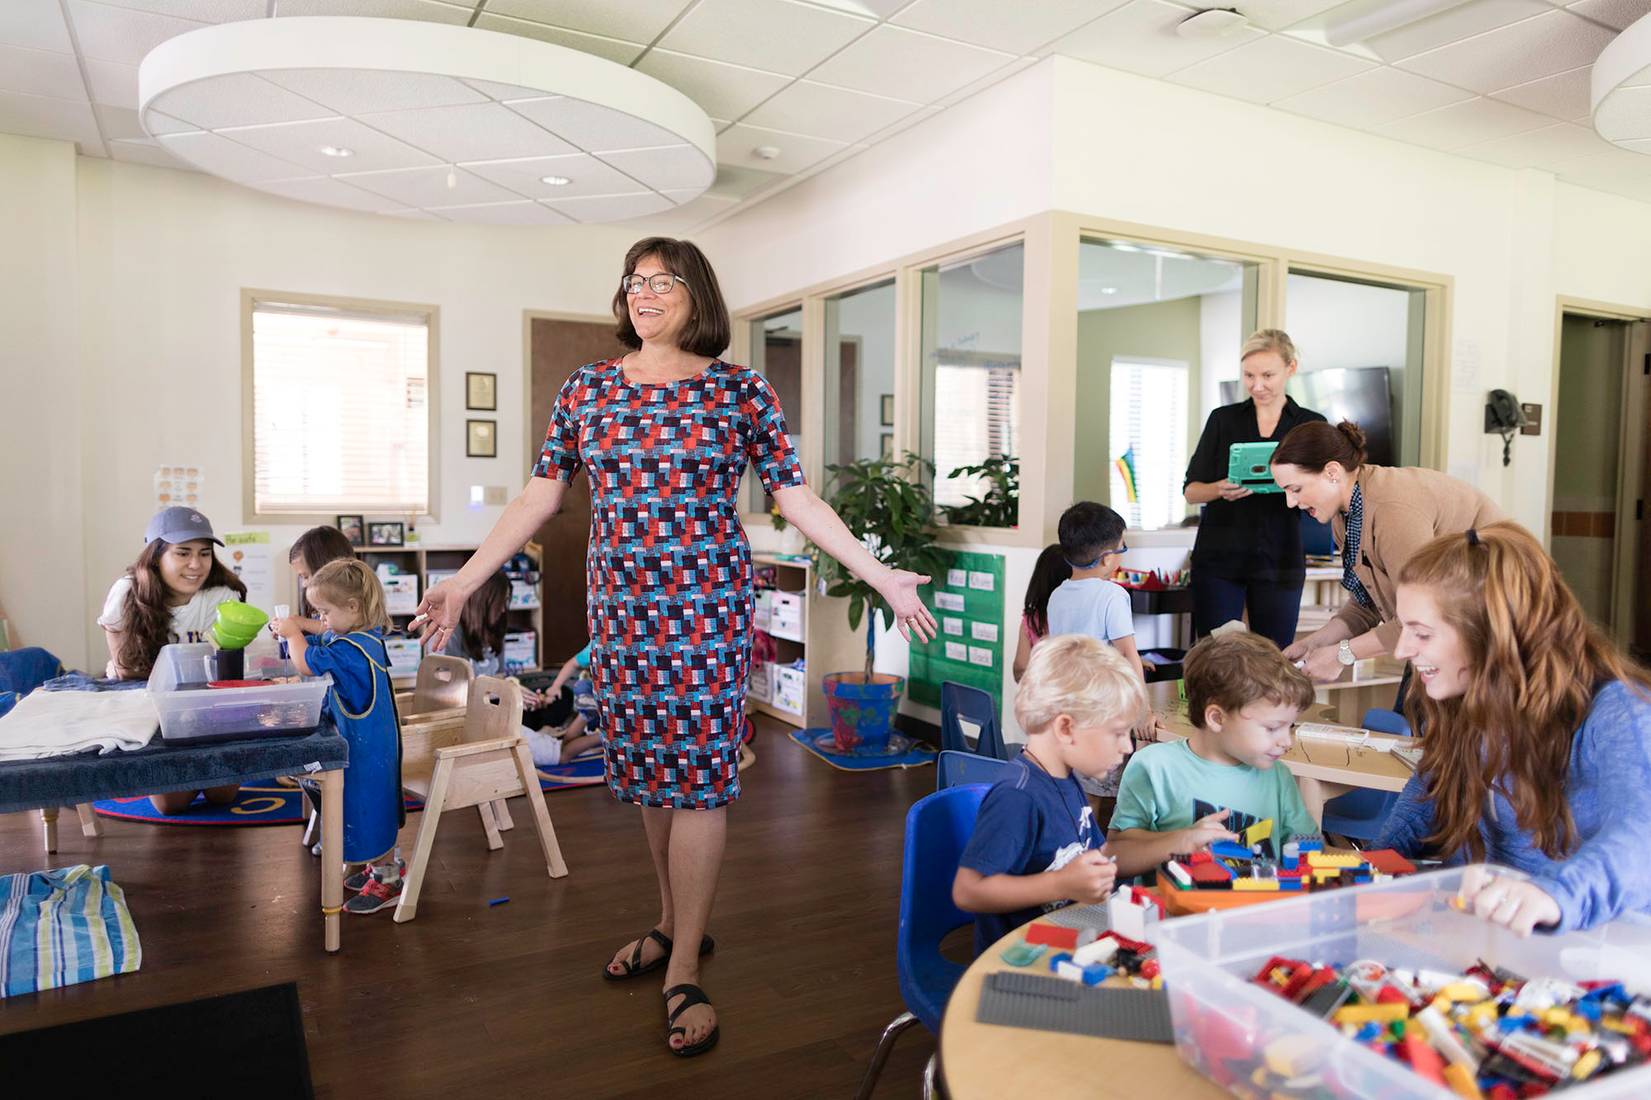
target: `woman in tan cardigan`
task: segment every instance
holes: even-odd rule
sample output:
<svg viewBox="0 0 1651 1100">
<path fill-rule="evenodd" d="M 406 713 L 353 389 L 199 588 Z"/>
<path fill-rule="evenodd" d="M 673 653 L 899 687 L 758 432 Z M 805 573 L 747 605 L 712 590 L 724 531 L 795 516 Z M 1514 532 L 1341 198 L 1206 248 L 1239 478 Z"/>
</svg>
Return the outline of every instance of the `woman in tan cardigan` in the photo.
<svg viewBox="0 0 1651 1100">
<path fill-rule="evenodd" d="M 1485 526 L 1504 518 L 1495 504 L 1476 488 L 1440 472 L 1424 468 L 1392 468 L 1365 463 L 1365 435 L 1358 425 L 1345 421 L 1333 427 L 1326 422 L 1303 423 L 1289 433 L 1272 455 L 1272 472 L 1289 505 L 1306 511 L 1319 522 L 1330 521 L 1343 564 L 1343 585 L 1351 596 L 1326 626 L 1283 650 L 1286 657 L 1298 662 L 1316 682 L 1332 682 L 1358 660 L 1393 652 L 1402 628 L 1396 616 L 1397 577 L 1411 557 L 1436 537 Z"/>
</svg>

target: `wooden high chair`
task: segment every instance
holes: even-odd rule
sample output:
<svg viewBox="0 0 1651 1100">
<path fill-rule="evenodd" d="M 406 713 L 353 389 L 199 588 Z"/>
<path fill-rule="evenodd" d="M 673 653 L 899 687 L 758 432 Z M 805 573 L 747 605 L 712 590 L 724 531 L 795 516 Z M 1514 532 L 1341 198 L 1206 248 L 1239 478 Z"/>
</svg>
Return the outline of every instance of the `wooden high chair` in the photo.
<svg viewBox="0 0 1651 1100">
<path fill-rule="evenodd" d="M 461 657 L 434 654 L 423 657 L 418 667 L 414 691 L 395 694 L 397 709 L 403 723 L 416 720 L 426 721 L 449 717 L 462 717 L 468 702 L 473 675 L 471 663 Z"/>
<path fill-rule="evenodd" d="M 434 723 L 415 730 L 404 727 L 403 786 L 423 798 L 424 807 L 404 887 L 394 917 L 396 923 L 412 920 L 442 812 L 474 806 L 480 812 L 489 850 L 503 847 L 493 805 L 515 795 L 525 795 L 551 878 L 564 877 L 567 873 L 527 743 L 520 735 L 522 710 L 520 685 L 500 679 L 483 676 L 474 678 L 462 728 L 455 729 L 448 723 Z M 420 774 L 420 762 L 429 760 L 430 771 Z"/>
</svg>

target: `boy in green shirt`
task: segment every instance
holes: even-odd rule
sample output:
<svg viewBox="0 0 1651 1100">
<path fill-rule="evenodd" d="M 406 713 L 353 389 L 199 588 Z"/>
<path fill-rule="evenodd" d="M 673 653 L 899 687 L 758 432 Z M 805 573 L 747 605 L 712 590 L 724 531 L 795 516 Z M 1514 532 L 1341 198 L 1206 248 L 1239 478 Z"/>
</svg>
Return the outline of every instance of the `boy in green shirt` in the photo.
<svg viewBox="0 0 1651 1100">
<path fill-rule="evenodd" d="M 1314 701 L 1312 682 L 1268 640 L 1256 634 L 1239 632 L 1204 640 L 1188 654 L 1183 668 L 1193 734 L 1188 739 L 1153 744 L 1135 753 L 1124 772 L 1108 834 L 1108 850 L 1116 857 L 1119 879 L 1148 872 L 1173 854 L 1197 851 L 1218 840 L 1238 840 L 1225 825 L 1228 810 L 1274 821 L 1274 844 L 1281 845 L 1293 836 L 1316 834 L 1320 828 L 1305 807 L 1290 771 L 1276 763 L 1291 747 L 1296 716 Z M 1194 818 L 1196 800 L 1220 807 L 1215 814 Z"/>
</svg>

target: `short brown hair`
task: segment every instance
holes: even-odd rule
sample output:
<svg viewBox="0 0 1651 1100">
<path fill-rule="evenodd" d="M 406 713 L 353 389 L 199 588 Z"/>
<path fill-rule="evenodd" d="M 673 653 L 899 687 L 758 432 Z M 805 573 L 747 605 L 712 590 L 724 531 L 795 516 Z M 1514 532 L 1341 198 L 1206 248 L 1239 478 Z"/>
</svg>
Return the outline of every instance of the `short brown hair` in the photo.
<svg viewBox="0 0 1651 1100">
<path fill-rule="evenodd" d="M 1309 421 L 1292 429 L 1274 451 L 1270 459 L 1270 465 L 1292 465 L 1311 473 L 1321 473 L 1328 463 L 1333 461 L 1349 472 L 1358 470 L 1366 460 L 1366 435 L 1359 425 L 1346 420 L 1334 426 L 1324 421 Z"/>
<path fill-rule="evenodd" d="M 361 629 L 387 629 L 391 624 L 385 606 L 385 599 L 381 583 L 372 569 L 358 559 L 349 558 L 330 561 L 314 573 L 308 586 L 310 590 L 323 592 L 332 598 L 340 600 L 353 600 L 359 603 L 363 619 Z"/>
<path fill-rule="evenodd" d="M 702 251 L 690 241 L 663 237 L 649 237 L 636 242 L 626 253 L 622 278 L 631 275 L 642 258 L 653 254 L 665 269 L 681 278 L 679 286 L 687 291 L 693 304 L 692 318 L 681 335 L 680 348 L 697 355 L 717 358 L 729 347 L 731 325 L 722 293 L 714 271 Z M 623 345 L 633 350 L 642 348 L 642 341 L 631 321 L 628 309 L 628 296 L 621 285 L 613 297 L 612 310 L 618 325 L 616 336 Z"/>
<path fill-rule="evenodd" d="M 1205 712 L 1211 704 L 1219 707 L 1232 714 L 1259 700 L 1306 709 L 1315 699 L 1312 680 L 1287 660 L 1274 643 L 1258 634 L 1236 631 L 1199 642 L 1184 660 L 1184 676 L 1190 719 L 1195 728 L 1204 728 Z"/>
</svg>

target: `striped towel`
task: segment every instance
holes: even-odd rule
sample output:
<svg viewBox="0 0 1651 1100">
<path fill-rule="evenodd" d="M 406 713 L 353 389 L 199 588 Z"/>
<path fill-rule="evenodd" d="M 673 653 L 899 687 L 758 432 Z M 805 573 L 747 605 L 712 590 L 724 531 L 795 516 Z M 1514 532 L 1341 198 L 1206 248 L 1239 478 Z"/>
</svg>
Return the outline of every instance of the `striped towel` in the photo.
<svg viewBox="0 0 1651 1100">
<path fill-rule="evenodd" d="M 54 988 L 137 970 L 141 964 L 141 945 L 121 888 L 110 879 L 108 866 L 78 865 L 70 868 L 0 876 L 0 998 Z"/>
</svg>

